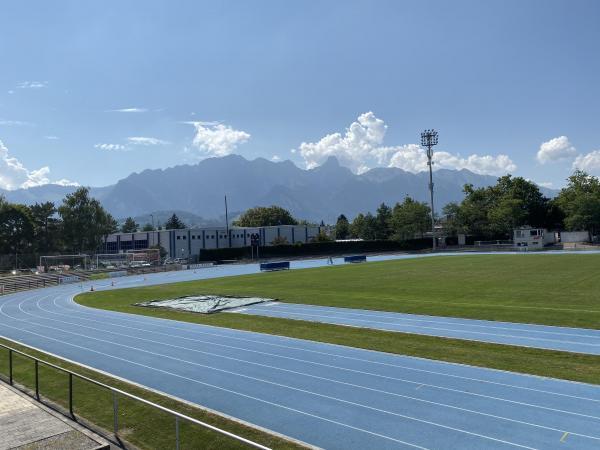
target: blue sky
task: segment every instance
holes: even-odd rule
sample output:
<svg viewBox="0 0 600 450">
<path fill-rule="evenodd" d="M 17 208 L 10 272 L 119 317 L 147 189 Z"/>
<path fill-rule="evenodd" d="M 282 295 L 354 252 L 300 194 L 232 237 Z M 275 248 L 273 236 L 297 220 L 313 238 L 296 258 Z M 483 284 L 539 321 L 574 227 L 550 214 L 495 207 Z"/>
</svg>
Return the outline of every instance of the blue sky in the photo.
<svg viewBox="0 0 600 450">
<path fill-rule="evenodd" d="M 376 166 L 394 166 L 413 171 L 424 170 L 424 155 L 417 146 L 422 129 L 438 128 L 440 137 L 436 167 L 463 168 L 497 175 L 508 172 L 557 188 L 576 166 L 600 176 L 600 2 L 596 1 L 253 1 L 194 1 L 12 2 L 2 5 L 0 51 L 0 187 L 11 188 L 55 182 L 100 186 L 110 184 L 134 171 L 192 163 L 209 156 L 237 153 L 249 158 L 290 159 L 301 167 L 314 167 L 332 154 L 357 173 Z"/>
</svg>

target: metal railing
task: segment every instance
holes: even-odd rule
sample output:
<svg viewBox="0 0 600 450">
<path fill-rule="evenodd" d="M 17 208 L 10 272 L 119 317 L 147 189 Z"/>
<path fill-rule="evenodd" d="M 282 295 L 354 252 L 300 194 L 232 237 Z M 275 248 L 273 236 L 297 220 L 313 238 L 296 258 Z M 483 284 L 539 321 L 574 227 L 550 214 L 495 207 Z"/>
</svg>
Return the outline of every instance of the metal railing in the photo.
<svg viewBox="0 0 600 450">
<path fill-rule="evenodd" d="M 476 241 L 475 240 L 474 245 L 478 247 L 485 246 L 513 246 L 514 244 L 512 240 L 491 240 L 489 241 Z"/>
<path fill-rule="evenodd" d="M 254 448 L 265 450 L 271 450 L 270 448 L 230 432 L 162 406 L 114 387 L 40 359 L 0 343 L 0 348 L 8 350 L 8 381 L 10 385 L 18 388 L 15 384 L 13 355 L 19 355 L 33 361 L 35 391 L 33 396 L 25 389 L 20 390 L 41 402 L 39 368 L 41 364 L 68 375 L 68 409 L 70 417 L 76 419 L 73 403 L 73 380 L 76 378 L 107 390 L 112 393 L 113 434 L 120 443 L 119 430 L 119 396 L 136 401 L 173 416 L 174 421 L 175 439 L 174 446 L 176 450 L 180 450 L 180 422 L 186 422 L 213 431 Z"/>
</svg>

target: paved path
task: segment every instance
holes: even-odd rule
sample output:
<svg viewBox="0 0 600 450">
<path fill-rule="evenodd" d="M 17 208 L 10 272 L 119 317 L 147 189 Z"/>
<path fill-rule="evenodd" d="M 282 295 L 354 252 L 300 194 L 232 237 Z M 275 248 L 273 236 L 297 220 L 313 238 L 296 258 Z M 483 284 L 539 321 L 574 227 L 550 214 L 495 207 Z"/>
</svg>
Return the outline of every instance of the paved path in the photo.
<svg viewBox="0 0 600 450">
<path fill-rule="evenodd" d="M 527 324 L 420 315 L 366 310 L 273 302 L 253 305 L 230 310 L 237 313 L 302 320 L 383 330 L 479 341 L 580 353 L 600 355 L 600 330 L 559 327 Z"/>
<path fill-rule="evenodd" d="M 93 440 L 87 435 L 75 429 L 75 424 L 71 425 L 70 421 L 66 418 L 58 417 L 58 413 L 51 413 L 24 395 L 0 383 L 0 450 L 26 450 L 42 449 L 51 450 L 89 450 L 101 447 L 99 442 L 105 443 L 102 439 Z"/>
<path fill-rule="evenodd" d="M 75 304 L 71 297 L 82 289 L 72 285 L 0 297 L 0 334 L 38 348 L 298 439 L 327 449 L 484 448 L 600 449 L 600 386 L 543 378 L 288 338 L 92 309 Z M 256 266 L 231 266 L 183 272 L 132 277 L 118 281 L 118 287 L 257 272 Z M 318 265 L 324 262 L 303 261 L 302 265 Z"/>
</svg>

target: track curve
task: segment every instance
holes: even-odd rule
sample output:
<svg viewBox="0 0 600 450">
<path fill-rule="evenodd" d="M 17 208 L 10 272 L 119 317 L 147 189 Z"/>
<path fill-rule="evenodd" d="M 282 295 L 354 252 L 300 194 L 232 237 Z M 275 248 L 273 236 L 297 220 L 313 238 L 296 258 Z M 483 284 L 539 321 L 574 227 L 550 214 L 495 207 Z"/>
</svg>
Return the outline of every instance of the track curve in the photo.
<svg viewBox="0 0 600 450">
<path fill-rule="evenodd" d="M 408 357 L 295 339 L 99 310 L 80 306 L 73 301 L 73 296 L 90 285 L 66 285 L 42 290 L 25 292 L 0 297 L 0 335 L 191 402 L 196 403 L 320 447 L 332 449 L 453 448 L 598 448 L 600 444 L 600 387 L 596 386 Z M 117 288 L 258 272 L 256 264 L 123 278 L 118 281 Z M 322 265 L 324 261 L 313 260 L 293 264 L 302 267 Z M 112 289 L 108 282 L 96 283 L 98 289 Z"/>
</svg>

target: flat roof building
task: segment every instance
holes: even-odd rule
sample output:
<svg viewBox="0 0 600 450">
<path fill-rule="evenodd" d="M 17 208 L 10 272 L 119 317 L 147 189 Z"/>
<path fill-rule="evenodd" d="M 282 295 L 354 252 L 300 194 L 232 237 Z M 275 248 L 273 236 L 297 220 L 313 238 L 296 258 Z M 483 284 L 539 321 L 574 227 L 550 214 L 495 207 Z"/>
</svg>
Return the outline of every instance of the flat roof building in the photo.
<svg viewBox="0 0 600 450">
<path fill-rule="evenodd" d="M 286 242 L 290 244 L 311 242 L 321 231 L 326 231 L 326 227 L 321 226 L 289 225 L 257 227 L 216 227 L 164 230 L 129 233 L 117 233 L 106 236 L 103 246 L 102 253 L 123 253 L 133 250 L 142 250 L 157 246 L 163 247 L 169 258 L 186 258 L 199 255 L 202 250 L 207 249 L 249 247 L 251 243 L 251 234 L 259 234 L 259 246 L 271 246 L 277 243 Z"/>
</svg>

